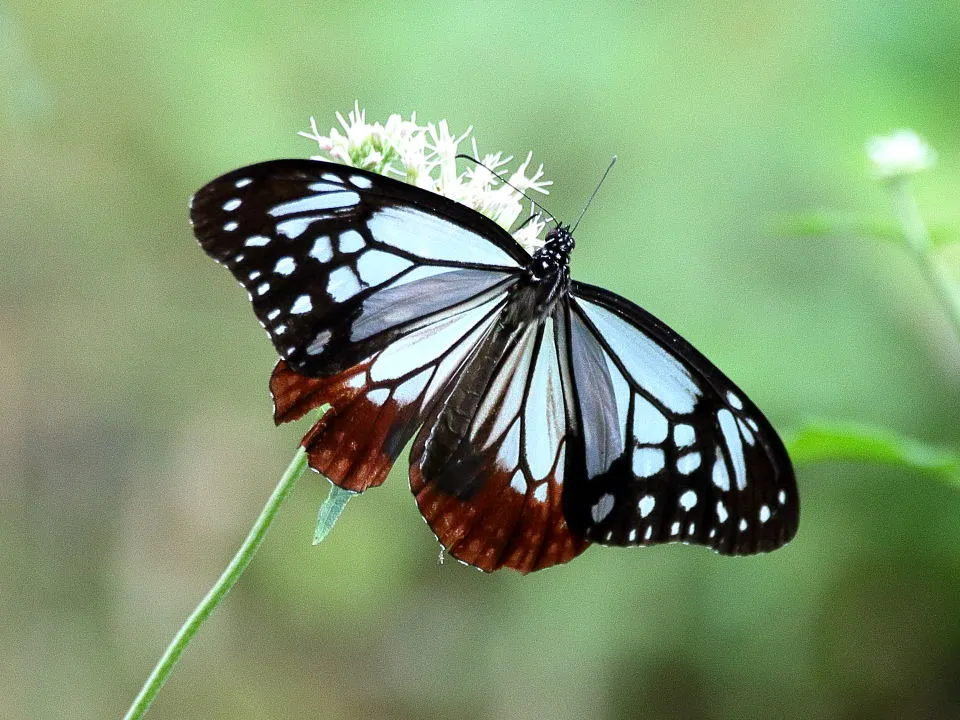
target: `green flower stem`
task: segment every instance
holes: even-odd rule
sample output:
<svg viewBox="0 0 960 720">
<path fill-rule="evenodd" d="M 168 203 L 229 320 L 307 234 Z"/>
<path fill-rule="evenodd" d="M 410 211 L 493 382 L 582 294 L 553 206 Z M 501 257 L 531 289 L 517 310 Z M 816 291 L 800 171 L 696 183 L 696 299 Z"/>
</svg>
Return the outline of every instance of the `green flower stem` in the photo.
<svg viewBox="0 0 960 720">
<path fill-rule="evenodd" d="M 926 281 L 933 289 L 948 315 L 958 339 L 960 339 L 960 290 L 934 251 L 934 246 L 928 230 L 924 222 L 915 198 L 910 190 L 908 178 L 903 176 L 892 179 L 888 184 L 895 213 L 900 223 L 907 243 Z"/>
<path fill-rule="evenodd" d="M 177 633 L 154 668 L 137 697 L 125 716 L 123 720 L 136 720 L 143 717 L 187 645 L 205 621 L 234 585 L 248 565 L 262 542 L 283 501 L 308 467 L 308 457 L 304 448 L 300 447 L 254 524 L 250 532 L 221 576 L 195 609 Z"/>
</svg>

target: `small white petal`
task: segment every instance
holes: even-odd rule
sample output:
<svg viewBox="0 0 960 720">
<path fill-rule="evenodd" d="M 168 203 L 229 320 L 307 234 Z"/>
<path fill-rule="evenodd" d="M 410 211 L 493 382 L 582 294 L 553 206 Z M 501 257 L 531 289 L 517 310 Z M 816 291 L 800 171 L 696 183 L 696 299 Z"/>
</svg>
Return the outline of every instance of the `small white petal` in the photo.
<svg viewBox="0 0 960 720">
<path fill-rule="evenodd" d="M 930 145 L 913 130 L 903 129 L 886 136 L 876 136 L 867 141 L 866 150 L 877 176 L 881 178 L 893 178 L 917 173 L 932 167 L 936 161 L 936 154 Z"/>
</svg>

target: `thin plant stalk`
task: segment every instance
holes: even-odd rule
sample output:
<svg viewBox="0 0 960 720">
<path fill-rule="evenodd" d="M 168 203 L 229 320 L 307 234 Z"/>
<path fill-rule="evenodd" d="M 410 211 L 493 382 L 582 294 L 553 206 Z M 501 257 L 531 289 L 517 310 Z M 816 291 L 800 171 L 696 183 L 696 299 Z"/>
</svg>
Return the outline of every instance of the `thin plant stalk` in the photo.
<svg viewBox="0 0 960 720">
<path fill-rule="evenodd" d="M 960 339 L 960 289 L 951 277 L 935 251 L 934 244 L 924 221 L 915 198 L 909 186 L 909 179 L 903 175 L 891 179 L 888 184 L 895 214 L 900 224 L 907 244 L 926 282 L 930 285 L 947 314 L 957 338 Z"/>
<path fill-rule="evenodd" d="M 202 625 L 235 584 L 252 559 L 263 540 L 283 501 L 306 470 L 308 465 L 308 455 L 301 446 L 290 463 L 244 541 L 220 577 L 183 624 L 161 657 L 125 716 L 123 720 L 137 720 L 143 717 L 166 680 L 186 647 Z"/>
</svg>

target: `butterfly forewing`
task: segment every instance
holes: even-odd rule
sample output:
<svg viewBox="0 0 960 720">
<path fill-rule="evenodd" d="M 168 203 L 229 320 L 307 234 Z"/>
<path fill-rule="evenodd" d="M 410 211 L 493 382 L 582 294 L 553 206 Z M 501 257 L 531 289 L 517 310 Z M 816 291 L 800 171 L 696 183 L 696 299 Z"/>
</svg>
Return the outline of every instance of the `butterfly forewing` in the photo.
<svg viewBox="0 0 960 720">
<path fill-rule="evenodd" d="M 456 203 L 379 175 L 324 162 L 303 160 L 284 160 L 258 164 L 229 173 L 205 186 L 192 198 L 191 219 L 202 248 L 231 271 L 249 294 L 255 313 L 281 355 L 294 370 L 314 377 L 344 371 L 450 306 L 488 297 L 493 287 L 509 284 L 528 256 L 506 233 L 486 218 L 477 231 L 475 213 Z M 424 207 L 424 195 L 432 204 Z"/>
<path fill-rule="evenodd" d="M 743 554 L 772 550 L 793 538 L 798 522 L 798 501 L 792 469 L 784 448 L 770 424 L 741 391 L 695 349 L 659 321 L 628 301 L 600 288 L 574 282 L 569 319 L 577 401 L 574 408 L 585 439 L 582 462 L 586 465 L 585 481 L 566 484 L 565 510 L 572 527 L 590 540 L 607 544 L 638 545 L 680 541 L 707 545 L 724 554 Z"/>
<path fill-rule="evenodd" d="M 527 255 L 503 230 L 484 218 L 479 224 L 469 209 L 435 195 L 377 175 L 329 163 L 291 160 L 262 163 L 231 172 L 202 188 L 193 199 L 190 216 L 203 249 L 228 268 L 248 292 L 257 315 L 282 357 L 271 380 L 277 422 L 289 421 L 327 403 L 333 406 L 304 439 L 312 467 L 347 489 L 359 491 L 380 484 L 433 403 L 494 323 Z"/>
</svg>

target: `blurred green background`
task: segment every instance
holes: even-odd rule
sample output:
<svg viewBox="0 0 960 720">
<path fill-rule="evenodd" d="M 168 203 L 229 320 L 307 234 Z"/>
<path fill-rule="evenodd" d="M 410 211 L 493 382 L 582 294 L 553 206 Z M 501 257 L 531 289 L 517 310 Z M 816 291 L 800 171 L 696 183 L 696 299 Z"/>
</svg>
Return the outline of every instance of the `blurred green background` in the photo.
<svg viewBox="0 0 960 720">
<path fill-rule="evenodd" d="M 268 158 L 313 155 L 316 146 L 296 135 L 314 114 L 326 129 L 358 99 L 372 121 L 416 110 L 421 121 L 448 119 L 454 132 L 474 124 L 481 150 L 533 155 L 556 183 L 547 205 L 560 217 L 575 217 L 612 153 L 621 159 L 579 231 L 574 274 L 636 300 L 685 335 L 737 381 L 786 434 L 815 417 L 871 423 L 956 449 L 960 351 L 941 310 L 900 248 L 854 237 L 795 238 L 777 229 L 782 218 L 822 210 L 891 219 L 884 191 L 870 179 L 862 146 L 870 135 L 913 126 L 939 150 L 940 165 L 917 181 L 918 198 L 930 223 L 960 220 L 960 4 L 927 0 L 623 3 L 128 2 L 19 0 L 0 8 L 0 718 L 119 718 L 170 638 L 226 563 L 272 489 L 307 425 L 274 429 L 266 383 L 275 355 L 236 283 L 197 248 L 187 221 L 187 198 L 202 184 L 229 169 Z M 148 718 L 956 718 L 960 712 L 960 490 L 908 471 L 848 464 L 798 467 L 804 517 L 796 541 L 770 556 L 730 560 L 692 546 L 629 550 L 594 548 L 571 564 L 525 577 L 505 570 L 489 576 L 438 558 L 438 547 L 417 512 L 401 461 L 386 485 L 354 501 L 322 548 L 310 547 L 313 522 L 327 483 L 313 473 L 298 484 L 254 563 L 187 652 Z"/>
</svg>

